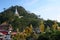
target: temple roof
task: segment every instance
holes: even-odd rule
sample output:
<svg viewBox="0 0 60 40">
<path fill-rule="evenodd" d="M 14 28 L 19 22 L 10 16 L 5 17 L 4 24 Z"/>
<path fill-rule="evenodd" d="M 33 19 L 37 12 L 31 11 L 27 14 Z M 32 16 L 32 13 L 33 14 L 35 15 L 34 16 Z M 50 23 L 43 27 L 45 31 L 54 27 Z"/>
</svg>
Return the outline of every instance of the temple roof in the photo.
<svg viewBox="0 0 60 40">
<path fill-rule="evenodd" d="M 0 26 L 0 31 L 4 30 L 8 30 L 12 28 L 12 26 L 6 22 L 3 22 Z"/>
</svg>

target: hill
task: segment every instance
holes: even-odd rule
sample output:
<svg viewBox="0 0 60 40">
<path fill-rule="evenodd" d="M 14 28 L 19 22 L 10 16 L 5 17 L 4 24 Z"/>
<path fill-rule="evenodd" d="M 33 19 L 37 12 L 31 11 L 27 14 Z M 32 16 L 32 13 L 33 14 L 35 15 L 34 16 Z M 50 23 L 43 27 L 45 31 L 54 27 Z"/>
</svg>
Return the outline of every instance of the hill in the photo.
<svg viewBox="0 0 60 40">
<path fill-rule="evenodd" d="M 20 28 L 20 30 L 23 29 L 31 24 L 34 26 L 32 27 L 37 27 L 39 25 L 39 21 L 40 21 L 38 17 L 38 16 L 33 13 L 31 13 L 27 11 L 21 6 L 12 6 L 10 7 L 9 8 L 4 10 L 4 11 L 0 13 L 0 24 L 6 21 L 7 21 L 9 25 L 10 23 L 13 27 L 15 31 L 17 29 L 15 28 Z M 21 18 L 17 18 L 19 17 L 15 16 L 15 12 L 16 8 L 17 7 L 17 10 L 19 14 L 19 16 L 24 16 Z"/>
<path fill-rule="evenodd" d="M 50 20 L 46 20 L 39 18 L 38 17 L 36 14 L 28 12 L 28 11 L 21 6 L 10 6 L 12 7 L 8 7 L 10 8 L 4 10 L 4 11 L 0 13 L 0 24 L 1 24 L 6 21 L 7 23 L 12 25 L 13 26 L 13 30 L 16 30 L 16 28 L 19 28 L 21 32 L 24 28 L 25 28 L 31 24 L 32 24 L 32 25 L 34 28 L 39 27 L 40 23 L 40 20 L 44 20 L 44 23 L 45 27 L 50 26 L 48 27 L 52 27 L 52 26 L 54 22 L 55 21 Z M 16 7 L 17 7 L 17 9 L 19 16 L 23 16 L 24 17 L 20 18 L 16 16 L 15 15 Z M 60 23 L 58 22 L 57 22 L 59 25 L 60 27 Z"/>
</svg>

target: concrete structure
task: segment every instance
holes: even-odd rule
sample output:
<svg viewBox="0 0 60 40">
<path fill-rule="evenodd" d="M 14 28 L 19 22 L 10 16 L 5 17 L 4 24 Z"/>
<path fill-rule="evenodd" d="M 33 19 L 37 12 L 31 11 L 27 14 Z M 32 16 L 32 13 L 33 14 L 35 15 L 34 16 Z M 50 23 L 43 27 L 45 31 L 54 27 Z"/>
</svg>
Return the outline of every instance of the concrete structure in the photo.
<svg viewBox="0 0 60 40">
<path fill-rule="evenodd" d="M 20 16 L 18 12 L 17 8 L 16 6 L 15 12 L 15 16 L 19 17 L 20 18 L 24 16 Z"/>
</svg>

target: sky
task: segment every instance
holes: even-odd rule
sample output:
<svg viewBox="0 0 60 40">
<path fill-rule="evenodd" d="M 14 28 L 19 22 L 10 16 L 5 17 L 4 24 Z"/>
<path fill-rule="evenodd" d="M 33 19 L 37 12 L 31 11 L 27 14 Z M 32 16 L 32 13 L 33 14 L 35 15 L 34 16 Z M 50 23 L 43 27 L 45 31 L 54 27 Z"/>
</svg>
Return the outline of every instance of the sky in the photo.
<svg viewBox="0 0 60 40">
<path fill-rule="evenodd" d="M 48 19 L 55 20 L 56 20 L 60 22 L 60 0 L 0 0 L 0 12 L 4 11 L 3 10 L 3 8 L 7 8 L 6 9 L 13 5 L 13 6 L 18 5 L 24 7 L 26 10 L 36 14 L 36 15 L 40 15 L 40 18 L 42 18 L 46 20 Z"/>
</svg>

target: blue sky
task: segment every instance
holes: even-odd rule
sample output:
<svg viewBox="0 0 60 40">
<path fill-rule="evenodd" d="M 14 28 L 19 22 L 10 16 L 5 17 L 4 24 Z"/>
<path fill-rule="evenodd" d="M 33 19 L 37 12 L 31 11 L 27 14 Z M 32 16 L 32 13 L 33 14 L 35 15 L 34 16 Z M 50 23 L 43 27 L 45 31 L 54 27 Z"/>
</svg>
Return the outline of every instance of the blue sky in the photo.
<svg viewBox="0 0 60 40">
<path fill-rule="evenodd" d="M 60 22 L 60 0 L 0 0 L 0 12 L 3 11 L 3 8 L 8 8 L 13 5 L 13 6 L 16 5 L 23 6 L 25 9 L 38 15 L 41 15 L 41 19 L 42 18 L 46 20 L 48 19 L 55 20 L 56 20 Z"/>
</svg>

